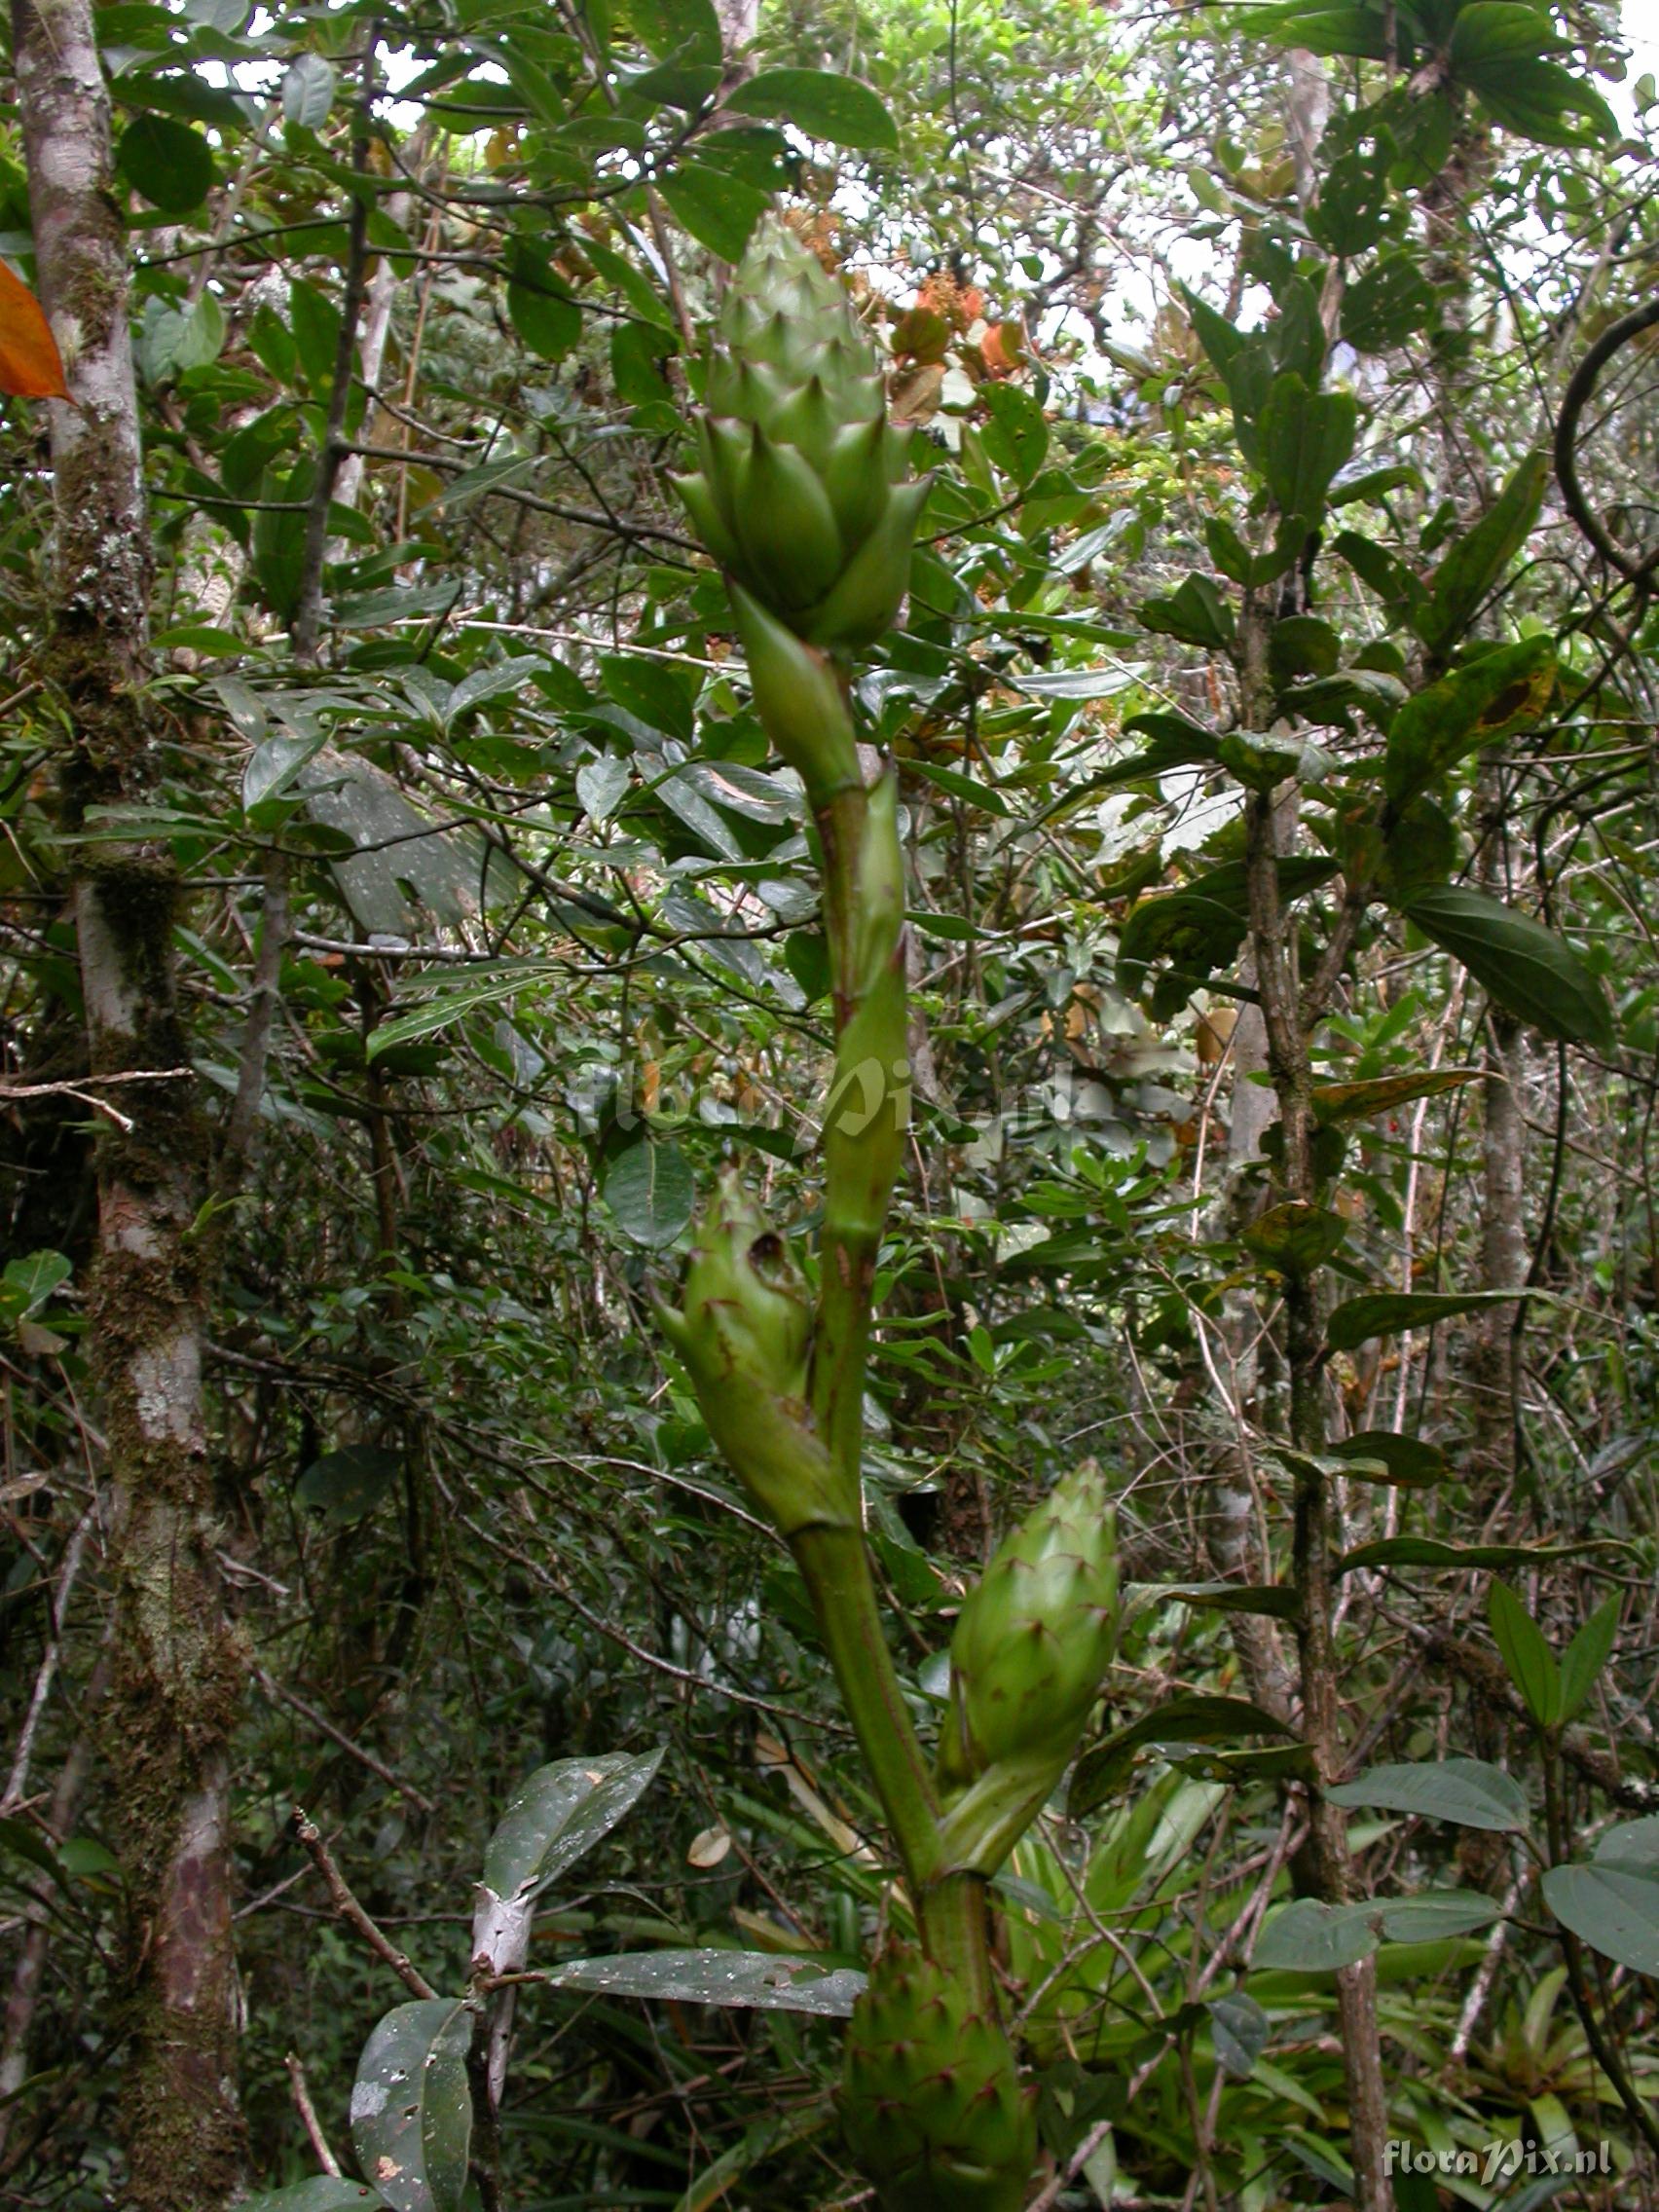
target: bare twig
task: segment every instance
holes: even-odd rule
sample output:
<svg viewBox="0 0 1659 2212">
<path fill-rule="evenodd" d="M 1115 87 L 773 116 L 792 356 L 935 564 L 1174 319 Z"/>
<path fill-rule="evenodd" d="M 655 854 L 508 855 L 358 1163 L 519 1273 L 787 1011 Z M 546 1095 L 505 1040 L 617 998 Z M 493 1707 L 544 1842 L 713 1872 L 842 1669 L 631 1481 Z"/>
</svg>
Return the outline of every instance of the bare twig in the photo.
<svg viewBox="0 0 1659 2212">
<path fill-rule="evenodd" d="M 322 1877 L 340 1916 L 359 1934 L 370 1949 L 386 1963 L 417 1999 L 433 1999 L 439 1994 L 400 1949 L 391 1942 L 355 1898 L 331 1856 L 318 1828 L 300 1806 L 295 1806 L 291 1818 L 294 1833 Z"/>
<path fill-rule="evenodd" d="M 284 2062 L 290 2079 L 295 2106 L 308 2139 L 326 2176 L 342 2179 L 342 2168 L 325 2136 L 310 2093 L 303 2064 L 297 2053 L 289 2051 Z"/>
<path fill-rule="evenodd" d="M 437 1810 L 434 1802 L 411 1785 L 400 1779 L 396 1773 L 346 1734 L 325 1716 L 261 1668 L 255 1668 L 254 1678 L 267 1696 L 287 1706 L 359 1763 L 394 1789 L 418 1810 L 431 1816 Z"/>
</svg>

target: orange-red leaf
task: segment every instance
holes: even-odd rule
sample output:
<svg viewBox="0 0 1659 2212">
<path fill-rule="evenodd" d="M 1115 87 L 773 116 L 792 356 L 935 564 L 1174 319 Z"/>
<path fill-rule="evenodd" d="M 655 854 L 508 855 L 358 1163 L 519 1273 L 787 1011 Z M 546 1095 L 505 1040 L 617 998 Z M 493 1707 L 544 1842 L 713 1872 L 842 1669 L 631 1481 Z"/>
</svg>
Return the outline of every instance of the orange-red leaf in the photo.
<svg viewBox="0 0 1659 2212">
<path fill-rule="evenodd" d="M 13 396 L 68 398 L 59 351 L 42 309 L 30 291 L 4 262 L 0 262 L 0 391 Z"/>
</svg>

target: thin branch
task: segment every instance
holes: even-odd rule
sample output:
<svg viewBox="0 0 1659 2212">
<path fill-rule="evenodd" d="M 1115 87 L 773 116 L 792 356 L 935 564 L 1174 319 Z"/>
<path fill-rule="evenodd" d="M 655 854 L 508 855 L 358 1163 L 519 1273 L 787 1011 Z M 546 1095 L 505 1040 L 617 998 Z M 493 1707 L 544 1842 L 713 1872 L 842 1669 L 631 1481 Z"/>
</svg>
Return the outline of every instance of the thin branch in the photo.
<svg viewBox="0 0 1659 2212">
<path fill-rule="evenodd" d="M 303 2065 L 297 2053 L 289 2051 L 284 2062 L 290 2079 L 296 2109 L 308 2138 L 325 2175 L 332 2178 L 342 2178 L 342 2168 L 324 2134 L 311 2096 Z"/>
<path fill-rule="evenodd" d="M 439 1995 L 408 1958 L 386 1936 L 355 1898 L 336 1864 L 320 1833 L 302 1807 L 295 1806 L 291 1818 L 294 1833 L 322 1877 L 340 1916 L 359 1934 L 370 1949 L 387 1964 L 416 1998 L 429 2000 Z"/>
</svg>

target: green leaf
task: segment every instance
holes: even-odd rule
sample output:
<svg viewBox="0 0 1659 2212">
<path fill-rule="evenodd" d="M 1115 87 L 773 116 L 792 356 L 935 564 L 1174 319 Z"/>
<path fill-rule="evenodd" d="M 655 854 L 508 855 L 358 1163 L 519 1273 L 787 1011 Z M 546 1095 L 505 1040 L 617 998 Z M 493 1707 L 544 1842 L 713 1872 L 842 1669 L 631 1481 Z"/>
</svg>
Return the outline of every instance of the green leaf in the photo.
<svg viewBox="0 0 1659 2212">
<path fill-rule="evenodd" d="M 1549 472 L 1548 457 L 1540 451 L 1530 454 L 1512 474 L 1492 509 L 1444 555 L 1430 582 L 1430 604 L 1417 622 L 1419 637 L 1430 651 L 1443 653 L 1463 632 L 1529 535 L 1537 517 Z"/>
<path fill-rule="evenodd" d="M 1313 524 L 1320 519 L 1330 482 L 1352 451 L 1357 423 L 1357 401 L 1351 392 L 1310 392 L 1301 376 L 1287 371 L 1274 379 L 1260 416 L 1255 465 L 1265 477 L 1282 512 Z"/>
<path fill-rule="evenodd" d="M 295 1500 L 304 1508 L 321 1511 L 328 1529 L 340 1529 L 368 1517 L 397 1483 L 403 1471 L 403 1456 L 397 1451 L 354 1443 L 317 1458 L 305 1469 L 295 1486 Z"/>
<path fill-rule="evenodd" d="M 1526 1796 L 1511 1777 L 1485 1761 L 1455 1757 L 1446 1761 L 1392 1764 L 1373 1768 L 1350 1783 L 1326 1789 L 1329 1801 L 1347 1808 L 1374 1808 L 1394 1811 L 1495 1832 L 1526 1831 L 1529 1816 Z"/>
<path fill-rule="evenodd" d="M 358 2212 L 358 2208 L 373 2207 L 383 2212 L 387 2199 L 362 2185 L 330 2177 L 318 2177 L 278 2190 L 254 2193 L 239 2200 L 239 2212 Z"/>
<path fill-rule="evenodd" d="M 1343 1470 L 1351 1478 L 1408 1488 L 1426 1487 L 1447 1478 L 1452 1472 L 1451 1462 L 1439 1447 L 1390 1431 L 1367 1430 L 1357 1432 L 1331 1447 L 1331 1456 L 1339 1463 L 1354 1461 Z"/>
<path fill-rule="evenodd" d="M 755 186 L 711 164 L 685 158 L 660 183 L 661 194 L 679 223 L 694 240 L 730 264 L 741 260 L 752 231 L 769 204 L 768 195 Z"/>
<path fill-rule="evenodd" d="M 361 2168 L 374 2174 L 383 2198 L 397 2212 L 460 2212 L 467 2179 L 472 2110 L 465 2066 L 473 2027 L 470 2011 L 463 2003 L 438 1998 L 403 2004 L 385 2015 L 372 2033 L 360 2057 L 350 2102 L 350 2135 Z"/>
<path fill-rule="evenodd" d="M 285 119 L 290 123 L 318 130 L 326 121 L 332 105 L 336 81 L 336 71 L 319 54 L 305 52 L 296 56 L 281 79 L 279 93 Z"/>
<path fill-rule="evenodd" d="M 611 1753 L 589 1758 L 567 1758 L 539 1767 L 519 1786 L 490 1839 L 484 1858 L 483 1880 L 500 1899 L 521 1899 L 558 1879 L 625 1817 L 655 1776 L 663 1754 L 660 1749 L 645 1754 Z"/>
<path fill-rule="evenodd" d="M 688 61 L 719 62 L 722 52 L 719 21 L 712 0 L 631 0 L 629 18 L 651 54 L 661 60 L 674 55 Z"/>
<path fill-rule="evenodd" d="M 765 69 L 738 87 L 725 103 L 728 112 L 788 121 L 806 135 L 830 143 L 862 150 L 898 150 L 897 129 L 884 102 L 866 84 L 839 73 L 800 68 Z"/>
<path fill-rule="evenodd" d="M 1326 1331 L 1328 1345 L 1335 1350 L 1348 1350 L 1372 1339 L 1427 1326 L 1466 1313 L 1508 1303 L 1527 1293 L 1499 1291 L 1456 1294 L 1419 1293 L 1365 1293 L 1342 1303 L 1331 1312 Z"/>
<path fill-rule="evenodd" d="M 1554 1654 L 1518 1594 L 1503 1582 L 1494 1580 L 1489 1592 L 1489 1617 L 1493 1636 L 1511 1679 L 1535 1722 L 1550 1727 L 1561 1715 L 1561 1680 Z"/>
<path fill-rule="evenodd" d="M 458 981 L 446 980 L 431 987 L 419 1003 L 378 1023 L 367 1041 L 367 1058 L 372 1061 L 396 1047 L 440 1031 L 479 1008 L 514 998 L 533 986 L 552 980 L 558 972 L 552 964 L 538 961 L 509 961 L 464 977 Z"/>
<path fill-rule="evenodd" d="M 318 729 L 309 734 L 283 729 L 262 741 L 250 755 L 243 770 L 241 799 L 243 808 L 255 828 L 267 828 L 280 820 L 285 808 L 283 804 L 301 771 L 322 749 L 327 740 L 326 731 Z"/>
<path fill-rule="evenodd" d="M 137 192 L 166 214 L 186 214 L 200 207 L 216 180 L 213 157 L 204 136 L 182 123 L 153 113 L 136 116 L 122 134 L 116 157 L 117 169 Z"/>
<path fill-rule="evenodd" d="M 1241 1612 L 1289 1621 L 1298 1619 L 1302 1605 L 1294 1586 L 1253 1585 L 1222 1581 L 1215 1583 L 1155 1586 L 1150 1595 L 1160 1599 L 1172 1600 L 1199 1609 Z"/>
<path fill-rule="evenodd" d="M 1249 1701 L 1231 1697 L 1195 1694 L 1175 1697 L 1093 1744 L 1079 1759 L 1067 1790 L 1068 1817 L 1080 1820 L 1111 1794 L 1120 1779 L 1132 1766 L 1134 1751 L 1150 1743 L 1235 1743 L 1254 1734 L 1291 1735 L 1289 1723 Z"/>
<path fill-rule="evenodd" d="M 1558 1717 L 1565 1723 L 1583 1708 L 1611 1654 L 1617 1636 L 1623 1601 L 1617 1592 L 1604 1602 L 1574 1635 L 1560 1662 L 1560 1708 Z"/>
<path fill-rule="evenodd" d="M 1609 1831 L 1599 1842 L 1593 1862 L 1551 1867 L 1542 1876 L 1541 1887 L 1545 1900 L 1560 1923 L 1598 1952 L 1638 1972 L 1659 1976 L 1659 1860 L 1647 1852 L 1629 1851 L 1630 1830 L 1657 1830 L 1659 1824 L 1650 1819 Z"/>
<path fill-rule="evenodd" d="M 563 280 L 555 274 L 550 259 L 521 239 L 513 241 L 509 259 L 508 313 L 516 329 L 534 352 L 546 359 L 561 360 L 581 339 L 582 312 Z"/>
<path fill-rule="evenodd" d="M 1553 639 L 1539 635 L 1484 654 L 1409 698 L 1390 723 L 1383 766 L 1384 793 L 1397 809 L 1466 756 L 1483 746 L 1500 741 L 1540 717 L 1556 686 L 1557 659 Z"/>
<path fill-rule="evenodd" d="M 1382 131 L 1370 147 L 1353 147 L 1331 162 L 1320 178 L 1316 204 L 1309 213 L 1309 229 L 1332 254 L 1346 259 L 1377 245 L 1388 221 L 1388 167 L 1394 152 L 1392 139 Z"/>
<path fill-rule="evenodd" d="M 1375 1952 L 1379 1939 L 1370 1925 L 1370 1908 L 1363 1904 L 1332 1905 L 1304 1898 L 1291 1902 L 1266 1920 L 1251 1954 L 1252 1968 L 1328 1973 L 1357 1963 Z"/>
<path fill-rule="evenodd" d="M 1417 890 L 1402 903 L 1401 911 L 1425 935 L 1459 961 L 1498 1003 L 1548 1038 L 1588 1045 L 1609 1053 L 1617 1044 L 1611 1013 L 1601 983 L 1566 941 L 1541 924 L 1483 893 L 1462 885 Z"/>
<path fill-rule="evenodd" d="M 1141 605 L 1138 617 L 1146 629 L 1213 650 L 1224 649 L 1235 639 L 1234 613 L 1211 578 L 1191 573 L 1171 594 L 1154 597 Z"/>
<path fill-rule="evenodd" d="M 51 1249 L 41 1249 L 7 1262 L 0 1279 L 0 1308 L 13 1322 L 31 1317 L 48 1303 L 55 1292 L 74 1275 L 73 1264 L 65 1255 Z"/>
<path fill-rule="evenodd" d="M 558 1970 L 548 1977 L 551 1986 L 586 1990 L 618 1997 L 791 2011 L 838 2018 L 848 2017 L 867 1979 L 862 1972 L 844 1968 L 830 1971 L 812 1959 L 713 1948 L 666 1950 L 661 1952 L 579 1960 Z"/>
<path fill-rule="evenodd" d="M 1050 442 L 1049 426 L 1042 406 L 1031 394 L 1012 385 L 993 384 L 982 387 L 981 398 L 991 421 L 984 434 L 984 445 L 997 466 L 1023 486 L 1029 485 L 1043 464 Z"/>
<path fill-rule="evenodd" d="M 1343 297 L 1340 321 L 1343 335 L 1358 353 L 1386 352 L 1414 336 L 1426 332 L 1434 319 L 1435 294 L 1412 251 L 1397 249 L 1380 254 L 1372 266 L 1350 283 Z"/>
<path fill-rule="evenodd" d="M 1248 2080 L 1272 2034 L 1272 2022 L 1263 2008 L 1239 1989 L 1206 2001 L 1216 2060 L 1224 2073 L 1232 2080 Z"/>
<path fill-rule="evenodd" d="M 1591 1552 L 1616 1547 L 1613 1539 L 1594 1539 L 1559 1545 L 1476 1544 L 1458 1545 L 1428 1537 L 1411 1535 L 1374 1540 L 1343 1554 L 1334 1570 L 1341 1575 L 1357 1569 L 1392 1566 L 1414 1566 L 1461 1571 L 1477 1568 L 1505 1568 L 1537 1567 Z"/>
<path fill-rule="evenodd" d="M 610 819 L 617 804 L 631 785 L 633 772 L 628 762 L 612 755 L 603 755 L 577 768 L 575 779 L 576 796 L 592 823 L 603 824 Z"/>
<path fill-rule="evenodd" d="M 690 1221 L 696 1200 L 692 1170 L 678 1145 L 647 1136 L 614 1157 L 605 1170 L 601 1194 L 619 1229 L 632 1240 L 650 1249 L 663 1249 L 673 1244 Z"/>
<path fill-rule="evenodd" d="M 1440 1941 L 1471 1933 L 1501 1917 L 1502 1908 L 1494 1900 L 1476 1892 L 1445 1891 L 1397 1899 L 1381 1899 L 1331 1906 L 1308 1899 L 1293 1901 L 1266 1923 L 1251 1957 L 1253 1969 L 1329 1972 L 1373 1954 L 1382 1939 L 1401 1943 Z"/>
<path fill-rule="evenodd" d="M 634 655 L 607 655 L 600 660 L 601 674 L 606 691 L 614 702 L 651 727 L 689 744 L 694 730 L 694 689 L 684 673 L 670 663 Z"/>
<path fill-rule="evenodd" d="M 1419 1943 L 1436 1941 L 1470 1934 L 1503 1917 L 1503 1908 L 1493 1899 L 1476 1891 L 1430 1892 L 1382 1903 L 1380 1916 L 1382 1933 L 1388 1940 L 1400 1943 Z"/>
</svg>

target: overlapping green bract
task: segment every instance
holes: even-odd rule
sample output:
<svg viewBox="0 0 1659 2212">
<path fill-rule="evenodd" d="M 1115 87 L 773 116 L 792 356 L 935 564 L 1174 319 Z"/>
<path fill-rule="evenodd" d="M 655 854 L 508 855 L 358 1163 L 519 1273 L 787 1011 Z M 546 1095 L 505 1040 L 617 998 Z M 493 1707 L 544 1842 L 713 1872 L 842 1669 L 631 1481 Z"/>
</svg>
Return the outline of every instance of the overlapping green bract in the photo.
<svg viewBox="0 0 1659 2212">
<path fill-rule="evenodd" d="M 704 414 L 697 424 L 700 470 L 674 480 L 700 537 L 736 586 L 767 613 L 810 645 L 843 650 L 872 644 L 892 624 L 907 585 L 912 537 L 928 485 L 905 482 L 909 437 L 887 424 L 882 380 L 874 352 L 856 325 L 843 288 L 785 227 L 768 224 L 758 232 L 726 293 L 708 368 Z"/>
<path fill-rule="evenodd" d="M 976 2012 L 961 1983 L 909 1945 L 890 1945 L 877 1961 L 849 2024 L 838 2105 L 847 2144 L 889 2212 L 1018 2212 L 1036 2151 L 1035 2086 L 1022 2086 L 1008 2040 L 993 2009 Z"/>
<path fill-rule="evenodd" d="M 940 1743 L 940 1780 L 947 1789 L 968 1788 L 999 1762 L 1050 1757 L 1060 1767 L 1074 1748 L 1114 1652 L 1118 1622 L 1118 1577 L 1115 1523 L 1100 1469 L 1088 1462 L 1059 1485 L 1019 1529 L 1005 1540 L 962 1608 L 952 1641 L 950 1704 Z"/>
</svg>

